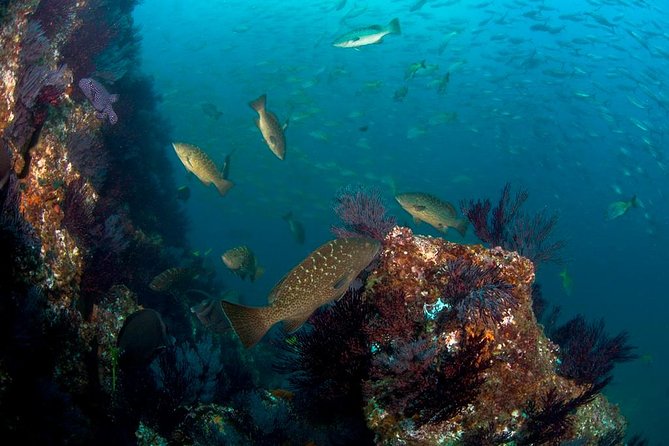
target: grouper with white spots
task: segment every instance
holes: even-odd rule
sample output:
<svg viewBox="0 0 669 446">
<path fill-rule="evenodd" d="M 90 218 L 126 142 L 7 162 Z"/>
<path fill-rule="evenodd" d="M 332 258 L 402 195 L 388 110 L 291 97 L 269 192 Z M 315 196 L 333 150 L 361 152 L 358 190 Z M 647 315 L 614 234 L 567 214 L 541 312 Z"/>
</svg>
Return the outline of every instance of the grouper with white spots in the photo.
<svg viewBox="0 0 669 446">
<path fill-rule="evenodd" d="M 248 307 L 224 301 L 221 302 L 222 308 L 243 345 L 248 348 L 256 344 L 275 323 L 283 321 L 286 332 L 292 332 L 298 329 L 316 309 L 328 302 L 341 298 L 347 291 L 351 283 L 372 261 L 380 250 L 380 243 L 375 239 L 354 237 L 332 240 L 318 248 L 280 280 L 271 291 L 268 299 L 269 305 L 265 307 Z"/>
</svg>

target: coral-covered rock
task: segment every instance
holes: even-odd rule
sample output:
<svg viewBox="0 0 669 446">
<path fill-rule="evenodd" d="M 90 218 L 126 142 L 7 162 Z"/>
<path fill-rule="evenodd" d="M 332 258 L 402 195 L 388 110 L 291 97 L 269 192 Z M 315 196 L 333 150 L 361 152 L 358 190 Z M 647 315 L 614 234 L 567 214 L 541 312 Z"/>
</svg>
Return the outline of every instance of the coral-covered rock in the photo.
<svg viewBox="0 0 669 446">
<path fill-rule="evenodd" d="M 413 235 L 409 229 L 397 227 L 386 237 L 379 264 L 369 280 L 365 298 L 377 310 L 365 328 L 371 345 L 372 367 L 365 385 L 367 423 L 375 433 L 377 444 L 449 444 L 480 437 L 514 440 L 519 444 L 530 444 L 531 439 L 549 439 L 557 442 L 578 438 L 590 444 L 612 429 L 623 429 L 626 423 L 615 408 L 597 393 L 601 388 L 579 384 L 556 373 L 557 347 L 545 336 L 532 311 L 531 287 L 534 281 L 534 266 L 530 261 L 513 252 L 451 243 L 442 239 Z"/>
</svg>

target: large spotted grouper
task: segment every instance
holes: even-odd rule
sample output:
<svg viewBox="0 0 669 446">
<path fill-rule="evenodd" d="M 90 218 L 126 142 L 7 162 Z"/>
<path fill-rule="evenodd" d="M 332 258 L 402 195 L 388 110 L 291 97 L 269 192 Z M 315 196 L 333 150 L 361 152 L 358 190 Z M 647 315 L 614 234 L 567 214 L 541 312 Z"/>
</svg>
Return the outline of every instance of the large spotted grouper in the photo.
<svg viewBox="0 0 669 446">
<path fill-rule="evenodd" d="M 268 299 L 269 305 L 261 308 L 244 306 L 224 301 L 220 303 L 231 324 L 244 346 L 248 348 L 256 344 L 275 323 L 284 320 L 284 327 L 289 333 L 297 330 L 317 308 L 326 303 L 338 299 L 344 295 L 352 281 L 369 265 L 380 250 L 380 241 L 368 238 L 342 238 L 327 242 L 313 252 L 285 276 L 271 291 Z"/>
</svg>

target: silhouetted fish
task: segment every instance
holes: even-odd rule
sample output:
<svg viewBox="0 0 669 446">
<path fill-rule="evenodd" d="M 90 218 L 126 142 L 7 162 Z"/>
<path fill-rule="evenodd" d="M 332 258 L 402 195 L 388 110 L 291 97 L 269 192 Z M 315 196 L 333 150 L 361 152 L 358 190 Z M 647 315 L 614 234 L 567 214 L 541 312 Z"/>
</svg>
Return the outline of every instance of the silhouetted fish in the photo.
<svg viewBox="0 0 669 446">
<path fill-rule="evenodd" d="M 121 361 L 128 364 L 137 365 L 149 364 L 155 352 L 160 348 L 171 344 L 167 334 L 167 329 L 159 313 L 151 309 L 143 309 L 134 313 L 127 317 L 118 335 L 118 345 Z"/>
<path fill-rule="evenodd" d="M 269 306 L 261 308 L 248 307 L 223 301 L 221 303 L 224 311 L 244 346 L 248 348 L 256 344 L 276 322 L 284 321 L 284 327 L 289 333 L 297 330 L 317 308 L 326 303 L 342 297 L 348 289 L 350 284 L 374 258 L 380 249 L 380 241 L 368 238 L 342 238 L 325 243 L 289 272 L 273 289 L 268 298 Z"/>
<path fill-rule="evenodd" d="M 289 225 L 290 232 L 293 236 L 294 240 L 299 244 L 303 244 L 305 240 L 305 230 L 303 225 L 297 220 L 293 217 L 292 211 L 286 214 L 282 217 Z"/>
<path fill-rule="evenodd" d="M 89 101 L 96 111 L 96 115 L 99 119 L 103 119 L 107 118 L 112 125 L 118 121 L 118 118 L 112 107 L 113 103 L 117 102 L 118 98 L 118 94 L 110 94 L 105 88 L 105 87 L 95 80 L 90 78 L 82 78 L 79 82 L 79 86 L 83 93 Z"/>
</svg>

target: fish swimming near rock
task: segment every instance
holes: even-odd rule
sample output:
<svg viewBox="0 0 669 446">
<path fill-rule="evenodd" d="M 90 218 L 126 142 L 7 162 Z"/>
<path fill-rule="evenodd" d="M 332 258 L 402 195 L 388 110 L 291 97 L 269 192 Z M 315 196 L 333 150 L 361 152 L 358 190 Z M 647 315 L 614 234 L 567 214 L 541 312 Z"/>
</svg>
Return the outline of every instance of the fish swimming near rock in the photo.
<svg viewBox="0 0 669 446">
<path fill-rule="evenodd" d="M 367 45 L 381 43 L 383 38 L 387 35 L 392 34 L 401 34 L 400 24 L 398 19 L 394 18 L 386 26 L 378 25 L 373 25 L 366 27 L 353 30 L 346 33 L 335 39 L 333 43 L 334 47 L 351 48 L 355 48 Z"/>
<path fill-rule="evenodd" d="M 295 219 L 291 211 L 281 217 L 289 224 L 289 229 L 295 241 L 299 244 L 303 244 L 305 240 L 305 231 L 304 227 L 301 222 Z"/>
<path fill-rule="evenodd" d="M 227 268 L 243 280 L 248 276 L 252 283 L 264 273 L 264 269 L 258 265 L 257 259 L 254 254 L 248 246 L 244 245 L 227 250 L 221 257 L 222 261 Z"/>
<path fill-rule="evenodd" d="M 638 207 L 639 205 L 636 195 L 629 200 L 625 201 L 617 201 L 610 204 L 607 210 L 607 220 L 612 220 L 617 218 L 625 214 L 632 208 Z"/>
<path fill-rule="evenodd" d="M 178 143 L 176 142 L 172 144 L 177 155 L 186 169 L 193 174 L 206 185 L 214 184 L 221 196 L 224 196 L 235 184 L 226 178 L 223 172 L 220 171 L 206 153 L 197 146 L 185 143 Z"/>
<path fill-rule="evenodd" d="M 83 93 L 96 111 L 95 113 L 97 118 L 104 120 L 106 117 L 111 125 L 117 123 L 118 118 L 112 107 L 112 104 L 118 101 L 119 96 L 116 94 L 110 94 L 102 84 L 91 78 L 82 78 L 79 82 L 79 86 Z"/>
<path fill-rule="evenodd" d="M 170 345 L 171 341 L 167 334 L 167 328 L 160 315 L 157 311 L 150 309 L 142 309 L 133 313 L 127 317 L 118 335 L 118 345 L 121 363 L 131 365 L 145 365 L 149 363 L 157 351 L 161 348 Z"/>
<path fill-rule="evenodd" d="M 149 284 L 150 289 L 157 292 L 164 292 L 169 291 L 174 288 L 183 288 L 183 285 L 190 282 L 193 278 L 193 270 L 189 268 L 177 267 L 172 267 L 162 272 L 154 277 Z"/>
<path fill-rule="evenodd" d="M 282 126 L 275 114 L 266 109 L 266 94 L 264 94 L 249 103 L 249 106 L 255 110 L 259 115 L 255 122 L 261 133 L 266 143 L 272 152 L 281 160 L 285 160 L 286 144 L 284 131 L 288 124 Z"/>
<path fill-rule="evenodd" d="M 422 193 L 403 193 L 395 196 L 395 198 L 402 208 L 408 212 L 414 219 L 416 223 L 422 221 L 429 224 L 441 232 L 446 233 L 449 227 L 455 228 L 464 238 L 468 225 L 467 219 L 458 218 L 456 209 L 451 203 L 443 201 L 433 195 Z"/>
<path fill-rule="evenodd" d="M 248 307 L 223 301 L 221 305 L 233 328 L 246 348 L 253 347 L 276 322 L 283 321 L 286 332 L 296 331 L 309 318 L 311 314 L 323 304 L 341 298 L 355 279 L 372 261 L 380 250 L 381 245 L 379 241 L 369 238 L 342 238 L 327 242 L 318 248 L 280 280 L 270 293 L 268 300 L 269 306 L 263 307 Z"/>
</svg>

